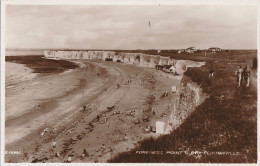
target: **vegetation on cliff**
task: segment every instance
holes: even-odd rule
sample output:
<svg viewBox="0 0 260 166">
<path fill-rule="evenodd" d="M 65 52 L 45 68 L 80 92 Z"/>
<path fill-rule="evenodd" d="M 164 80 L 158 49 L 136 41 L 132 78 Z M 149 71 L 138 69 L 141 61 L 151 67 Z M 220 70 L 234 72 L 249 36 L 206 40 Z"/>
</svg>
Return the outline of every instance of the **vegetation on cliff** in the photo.
<svg viewBox="0 0 260 166">
<path fill-rule="evenodd" d="M 227 61 L 208 61 L 205 66 L 198 68 L 191 68 L 186 71 L 185 75 L 190 77 L 190 79 L 200 85 L 204 92 L 211 96 L 203 102 L 178 128 L 167 135 L 162 136 L 157 139 L 150 138 L 143 141 L 134 149 L 128 152 L 123 153 L 110 160 L 110 162 L 151 163 L 155 162 L 174 163 L 209 163 L 253 163 L 257 162 L 257 92 L 255 84 L 252 82 L 249 88 L 242 86 L 240 89 L 236 88 L 236 78 L 234 74 L 238 64 L 228 64 Z M 209 78 L 209 70 L 213 66 L 215 73 L 214 78 Z"/>
</svg>

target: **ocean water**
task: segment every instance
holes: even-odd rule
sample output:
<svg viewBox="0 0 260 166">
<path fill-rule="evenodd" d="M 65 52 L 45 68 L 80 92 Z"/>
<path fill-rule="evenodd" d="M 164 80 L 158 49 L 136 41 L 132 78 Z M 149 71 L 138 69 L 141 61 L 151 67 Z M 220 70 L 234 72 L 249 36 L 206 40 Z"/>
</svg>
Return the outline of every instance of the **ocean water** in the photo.
<svg viewBox="0 0 260 166">
<path fill-rule="evenodd" d="M 34 55 L 44 55 L 44 50 L 46 49 L 6 49 L 5 52 L 5 56 L 19 56 Z"/>
</svg>

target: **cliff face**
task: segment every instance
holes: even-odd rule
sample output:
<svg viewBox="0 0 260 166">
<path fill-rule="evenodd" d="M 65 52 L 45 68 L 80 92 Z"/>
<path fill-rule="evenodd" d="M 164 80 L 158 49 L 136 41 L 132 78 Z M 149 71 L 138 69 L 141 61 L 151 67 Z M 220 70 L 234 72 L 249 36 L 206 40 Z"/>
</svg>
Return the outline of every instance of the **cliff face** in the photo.
<svg viewBox="0 0 260 166">
<path fill-rule="evenodd" d="M 207 97 L 206 94 L 202 94 L 202 89 L 195 83 L 188 79 L 187 80 L 187 76 L 183 76 L 179 86 L 177 87 L 176 98 L 174 102 L 174 106 L 172 110 L 166 127 L 165 134 L 170 133 L 170 131 L 174 130 L 181 125 L 186 118 L 194 111 L 197 106 L 204 102 Z"/>
<path fill-rule="evenodd" d="M 204 63 L 185 60 L 174 60 L 167 57 L 158 56 L 139 53 L 129 53 L 121 52 L 118 54 L 114 53 L 116 52 L 108 51 L 56 51 L 46 50 L 48 51 L 44 51 L 44 56 L 47 58 L 68 59 L 95 59 L 106 60 L 107 58 L 111 59 L 115 62 L 119 61 L 126 64 L 133 64 L 137 65 L 141 67 L 146 67 L 155 68 L 156 65 L 173 65 L 176 69 L 176 73 L 181 74 L 183 74 L 185 70 L 186 71 L 187 67 L 193 66 L 200 66 Z"/>
</svg>

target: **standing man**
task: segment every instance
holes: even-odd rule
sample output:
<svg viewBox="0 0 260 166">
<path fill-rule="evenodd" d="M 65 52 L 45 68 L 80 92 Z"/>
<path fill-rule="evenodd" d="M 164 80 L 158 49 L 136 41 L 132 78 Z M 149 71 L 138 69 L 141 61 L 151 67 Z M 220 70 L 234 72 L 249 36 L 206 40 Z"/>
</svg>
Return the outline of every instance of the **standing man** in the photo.
<svg viewBox="0 0 260 166">
<path fill-rule="evenodd" d="M 209 73 L 209 78 L 214 78 L 214 71 L 213 67 L 211 67 Z"/>
<path fill-rule="evenodd" d="M 210 65 L 209 78 L 214 78 L 214 69 L 213 62 L 211 62 Z"/>
<path fill-rule="evenodd" d="M 243 70 L 239 64 L 237 71 L 236 72 L 236 73 L 238 85 L 239 88 L 241 84 Z"/>
<path fill-rule="evenodd" d="M 250 70 L 249 65 L 247 65 L 243 72 L 244 78 L 246 82 L 246 87 L 249 87 L 250 77 Z"/>
</svg>

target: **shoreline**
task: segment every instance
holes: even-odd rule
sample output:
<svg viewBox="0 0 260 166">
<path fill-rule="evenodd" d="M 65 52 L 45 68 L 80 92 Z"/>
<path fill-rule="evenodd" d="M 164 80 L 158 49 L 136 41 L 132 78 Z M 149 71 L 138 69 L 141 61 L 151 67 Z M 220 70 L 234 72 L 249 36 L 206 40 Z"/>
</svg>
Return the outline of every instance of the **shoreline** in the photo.
<svg viewBox="0 0 260 166">
<path fill-rule="evenodd" d="M 5 73 L 7 79 L 5 81 L 5 88 L 9 88 L 9 86 L 12 86 L 17 83 L 23 81 L 28 81 L 38 76 L 38 74 L 37 73 L 33 73 L 33 70 L 25 65 L 20 63 L 10 62 L 6 62 L 5 65 L 6 66 Z M 17 75 L 18 71 L 20 75 Z M 23 71 L 24 72 L 19 72 L 19 71 Z"/>
<path fill-rule="evenodd" d="M 31 69 L 33 73 L 46 74 L 46 75 L 51 74 L 57 74 L 62 73 L 70 69 L 75 69 L 79 67 L 78 65 L 72 62 L 63 60 L 59 60 L 59 61 L 51 59 L 46 58 L 42 55 L 29 55 L 25 56 L 5 56 L 5 62 L 11 62 L 19 64 L 22 64 Z"/>
</svg>

